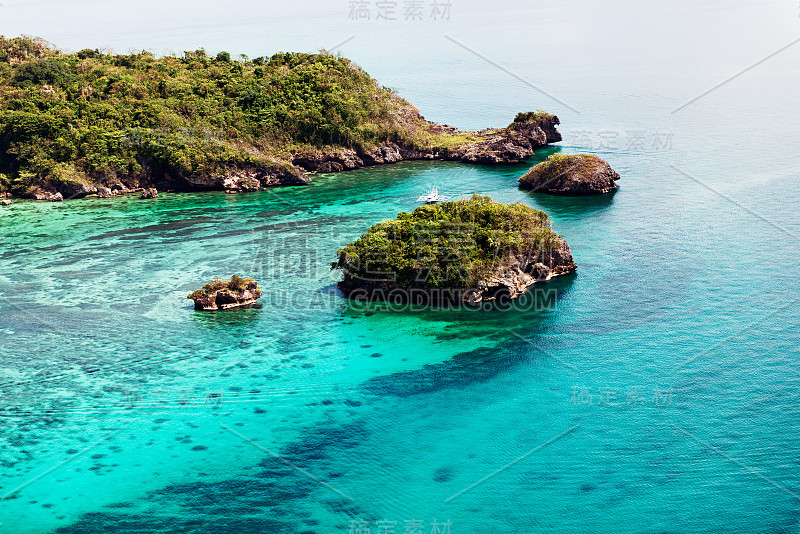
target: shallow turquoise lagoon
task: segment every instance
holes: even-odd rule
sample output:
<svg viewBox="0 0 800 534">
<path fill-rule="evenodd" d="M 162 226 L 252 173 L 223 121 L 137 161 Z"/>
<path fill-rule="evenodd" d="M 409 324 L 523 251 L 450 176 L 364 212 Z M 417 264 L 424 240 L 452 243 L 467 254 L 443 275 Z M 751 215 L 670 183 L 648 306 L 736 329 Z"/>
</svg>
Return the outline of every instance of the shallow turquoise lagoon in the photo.
<svg viewBox="0 0 800 534">
<path fill-rule="evenodd" d="M 623 175 L 616 194 L 593 198 L 556 198 L 521 192 L 515 182 L 528 165 L 498 168 L 416 162 L 316 177 L 310 185 L 243 195 L 162 193 L 158 199 L 86 199 L 54 204 L 19 201 L 0 211 L 0 533 L 147 533 L 151 532 L 375 534 L 403 533 L 794 534 L 800 531 L 800 311 L 797 123 L 800 46 L 787 49 L 677 112 L 688 101 L 797 38 L 797 6 L 790 2 L 601 3 L 453 2 L 451 22 L 349 21 L 347 3 L 270 3 L 268 7 L 204 4 L 188 9 L 144 2 L 78 16 L 66 2 L 3 3 L 0 27 L 6 34 L 33 33 L 74 50 L 98 46 L 243 52 L 254 58 L 280 50 L 312 50 L 345 42 L 339 51 L 415 104 L 427 118 L 468 129 L 507 125 L 518 111 L 542 109 L 559 114 L 564 141 L 537 154 L 531 164 L 556 151 L 597 153 Z M 417 197 L 433 185 L 452 197 L 477 193 L 544 209 L 571 246 L 579 271 L 546 287 L 558 296 L 540 309 L 453 311 L 363 309 L 342 300 L 329 266 L 337 250 L 374 223 L 413 208 Z M 186 295 L 211 277 L 235 273 L 256 276 L 265 292 L 262 308 L 215 314 L 196 313 Z M 506 69 L 500 69 L 445 37 L 449 36 Z"/>
<path fill-rule="evenodd" d="M 658 171 L 659 160 L 642 153 L 638 169 L 629 162 L 635 155 L 620 156 L 621 188 L 615 195 L 591 198 L 544 197 L 516 190 L 515 181 L 527 166 L 491 168 L 442 163 L 406 163 L 316 178 L 310 186 L 239 195 L 217 193 L 163 194 L 153 202 L 136 198 L 90 199 L 53 204 L 18 202 L 2 212 L 0 266 L 2 369 L 0 520 L 4 532 L 344 532 L 381 524 L 467 532 L 795 532 L 799 520 L 798 438 L 797 249 L 793 237 L 700 187 L 668 187 L 676 179 Z M 433 184 L 453 196 L 479 193 L 544 209 L 573 248 L 579 273 L 546 286 L 558 296 L 544 309 L 453 311 L 367 309 L 349 304 L 337 292 L 329 264 L 337 250 L 374 222 L 412 208 L 417 195 Z M 235 273 L 257 276 L 265 292 L 263 308 L 211 314 L 194 312 L 186 294 L 211 276 Z M 779 208 L 789 177 L 743 189 L 738 195 L 792 234 L 798 223 Z"/>
</svg>

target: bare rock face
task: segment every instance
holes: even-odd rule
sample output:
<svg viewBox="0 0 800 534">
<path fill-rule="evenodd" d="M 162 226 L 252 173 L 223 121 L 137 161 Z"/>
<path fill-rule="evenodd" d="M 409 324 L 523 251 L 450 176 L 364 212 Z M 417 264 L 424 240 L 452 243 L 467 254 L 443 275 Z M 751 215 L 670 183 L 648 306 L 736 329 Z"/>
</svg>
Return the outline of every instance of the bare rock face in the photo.
<svg viewBox="0 0 800 534">
<path fill-rule="evenodd" d="M 52 202 L 59 202 L 64 200 L 63 196 L 60 192 L 42 191 L 37 192 L 33 192 L 32 197 L 36 200 L 44 200 Z"/>
<path fill-rule="evenodd" d="M 229 281 L 215 279 L 201 289 L 189 294 L 186 298 L 193 299 L 195 306 L 195 310 L 204 311 L 211 311 L 224 310 L 247 306 L 257 305 L 257 300 L 262 296 L 262 292 L 256 281 L 251 278 L 242 278 L 234 275 Z"/>
<path fill-rule="evenodd" d="M 534 256 L 522 257 L 513 255 L 506 264 L 502 266 L 485 279 L 479 282 L 477 288 L 467 292 L 467 299 L 472 302 L 490 301 L 501 297 L 511 299 L 517 298 L 527 292 L 534 284 L 548 281 L 555 277 L 571 273 L 577 269 L 569 247 L 564 239 L 557 239 L 549 249 Z"/>
<path fill-rule="evenodd" d="M 141 199 L 154 199 L 158 197 L 158 192 L 156 188 L 148 188 L 143 191 L 140 196 Z"/>
<path fill-rule="evenodd" d="M 230 173 L 222 180 L 222 184 L 226 191 L 248 192 L 257 191 L 261 188 L 261 183 L 258 178 L 259 174 L 257 171 L 250 169 Z"/>
<path fill-rule="evenodd" d="M 196 310 L 208 311 L 223 310 L 246 306 L 255 304 L 257 300 L 262 296 L 261 290 L 255 291 L 254 287 L 253 290 L 248 290 L 241 294 L 232 292 L 228 290 L 220 290 L 198 299 L 194 299 Z"/>
<path fill-rule="evenodd" d="M 386 143 L 362 154 L 361 158 L 366 165 L 373 165 L 393 163 L 400 161 L 404 159 L 401 153 L 401 149 L 396 143 Z"/>
<path fill-rule="evenodd" d="M 308 183 L 308 179 L 303 172 L 288 165 L 277 165 L 273 167 L 260 167 L 256 166 L 232 169 L 223 175 L 215 176 L 184 176 L 179 178 L 191 189 L 225 190 L 231 192 L 246 192 L 257 191 L 265 187 L 280 185 L 303 185 Z"/>
<path fill-rule="evenodd" d="M 555 117 L 544 121 L 516 122 L 511 124 L 508 128 L 487 133 L 487 138 L 454 153 L 461 162 L 481 164 L 517 164 L 525 161 L 534 154 L 534 150 L 553 142 L 561 141 L 561 136 L 554 127 L 561 122 Z"/>
<path fill-rule="evenodd" d="M 61 184 L 58 191 L 65 197 L 70 199 L 77 198 L 81 198 L 96 192 L 96 187 L 83 183 L 77 182 L 75 183 Z"/>
<path fill-rule="evenodd" d="M 358 153 L 355 149 L 336 149 L 332 151 L 314 154 L 296 154 L 292 160 L 292 164 L 308 171 L 315 172 L 337 172 L 364 167 L 365 163 Z M 379 147 L 372 151 L 381 149 Z"/>
<path fill-rule="evenodd" d="M 345 170 L 344 165 L 337 161 L 325 161 L 320 164 L 316 167 L 317 172 L 326 173 L 340 172 Z"/>
<path fill-rule="evenodd" d="M 97 196 L 100 198 L 110 198 L 115 195 L 114 194 L 110 188 L 106 187 L 98 187 L 97 190 Z"/>
<path fill-rule="evenodd" d="M 519 180 L 519 186 L 524 189 L 528 189 L 538 192 L 560 195 L 592 195 L 609 193 L 617 188 L 616 181 L 621 178 L 606 162 L 597 156 L 588 154 L 574 155 L 554 154 L 548 160 L 533 167 Z"/>
</svg>

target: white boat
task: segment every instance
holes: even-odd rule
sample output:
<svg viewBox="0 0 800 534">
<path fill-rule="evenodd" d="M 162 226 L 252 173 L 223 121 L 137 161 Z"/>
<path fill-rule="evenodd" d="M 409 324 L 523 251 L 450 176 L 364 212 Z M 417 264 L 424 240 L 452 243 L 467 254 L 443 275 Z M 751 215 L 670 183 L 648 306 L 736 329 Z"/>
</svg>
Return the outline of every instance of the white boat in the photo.
<svg viewBox="0 0 800 534">
<path fill-rule="evenodd" d="M 450 198 L 440 195 L 437 188 L 433 186 L 426 194 L 419 197 L 417 202 L 425 202 L 426 204 L 430 204 L 434 203 L 448 200 Z"/>
</svg>

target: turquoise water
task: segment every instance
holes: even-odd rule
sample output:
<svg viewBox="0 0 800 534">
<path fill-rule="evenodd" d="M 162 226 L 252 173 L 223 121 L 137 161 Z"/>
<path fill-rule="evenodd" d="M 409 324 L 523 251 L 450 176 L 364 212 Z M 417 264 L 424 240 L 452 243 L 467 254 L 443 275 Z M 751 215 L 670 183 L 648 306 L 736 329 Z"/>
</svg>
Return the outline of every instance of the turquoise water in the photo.
<svg viewBox="0 0 800 534">
<path fill-rule="evenodd" d="M 800 529 L 800 423 L 798 238 L 797 71 L 799 48 L 791 48 L 676 114 L 676 107 L 791 41 L 798 24 L 796 9 L 776 2 L 663 6 L 650 18 L 634 3 L 484 7 L 463 1 L 446 27 L 348 23 L 345 4 L 317 12 L 305 21 L 333 43 L 356 36 L 342 51 L 419 106 L 428 118 L 465 127 L 505 124 L 520 110 L 543 108 L 559 113 L 565 141 L 536 155 L 531 164 L 554 152 L 597 152 L 623 176 L 616 194 L 599 198 L 555 198 L 519 191 L 514 185 L 527 166 L 495 168 L 416 162 L 317 177 L 309 186 L 248 194 L 162 194 L 157 200 L 87 199 L 58 204 L 21 202 L 0 210 L 0 393 L 0 532 L 226 532 L 386 532 L 393 521 L 397 532 L 713 533 L 797 533 Z M 364 309 L 342 300 L 328 266 L 337 249 L 375 222 L 412 208 L 418 195 L 433 184 L 452 197 L 480 192 L 505 202 L 520 201 L 549 212 L 580 266 L 576 275 L 548 285 L 558 297 L 543 309 L 453 311 Z M 284 5 L 287 33 L 256 12 L 252 17 L 265 33 L 240 32 L 226 14 L 208 35 L 196 31 L 214 22 L 194 13 L 179 32 L 156 35 L 135 17 L 95 32 L 57 29 L 57 13 L 37 17 L 36 28 L 9 30 L 27 11 L 4 2 L 0 32 L 38 33 L 75 50 L 107 38 L 118 50 L 150 40 L 154 47 L 194 48 L 230 40 L 252 57 L 273 49 L 315 49 L 331 43 L 311 41 L 299 15 Z M 255 275 L 264 289 L 263 308 L 216 314 L 196 313 L 185 295 L 210 277 L 236 273 Z M 572 106 L 577 114 L 445 39 L 448 33 Z M 83 23 L 98 28 L 97 13 Z"/>
</svg>

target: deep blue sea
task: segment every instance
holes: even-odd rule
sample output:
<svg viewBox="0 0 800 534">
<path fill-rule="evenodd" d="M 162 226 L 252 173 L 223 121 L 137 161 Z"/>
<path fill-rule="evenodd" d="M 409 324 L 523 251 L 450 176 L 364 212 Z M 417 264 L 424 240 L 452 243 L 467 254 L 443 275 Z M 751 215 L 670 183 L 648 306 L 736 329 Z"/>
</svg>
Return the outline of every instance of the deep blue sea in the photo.
<svg viewBox="0 0 800 534">
<path fill-rule="evenodd" d="M 798 91 L 800 43 L 777 52 L 800 36 L 797 2 L 565 2 L 553 4 L 451 0 L 449 18 L 432 19 L 432 2 L 425 0 L 422 20 L 404 19 L 405 2 L 396 2 L 395 21 L 377 17 L 377 2 L 369 2 L 370 20 L 351 20 L 351 1 L 187 3 L 4 0 L 0 8 L 0 34 L 37 34 L 67 49 L 227 50 L 254 57 L 284 50 L 336 49 L 418 106 L 426 118 L 468 129 L 506 125 L 520 111 L 542 109 L 559 114 L 564 141 L 539 152 L 528 164 L 503 168 L 419 161 L 315 177 L 311 185 L 239 195 L 162 193 L 157 200 L 88 198 L 55 204 L 18 201 L 0 212 L 0 533 L 144 533 L 148 532 L 405 534 L 540 533 L 800 533 L 800 348 Z M 329 266 L 337 250 L 373 224 L 413 208 L 417 197 L 433 185 L 452 197 L 476 193 L 545 210 L 571 246 L 579 271 L 546 287 L 557 295 L 547 306 L 510 310 L 392 310 L 352 305 L 338 293 Z M 515 180 L 531 165 L 553 153 L 596 152 L 622 175 L 617 193 L 601 197 L 559 198 L 518 191 Z M 211 276 L 254 275 L 264 289 L 263 308 L 213 314 L 195 312 L 185 296 Z"/>
</svg>

